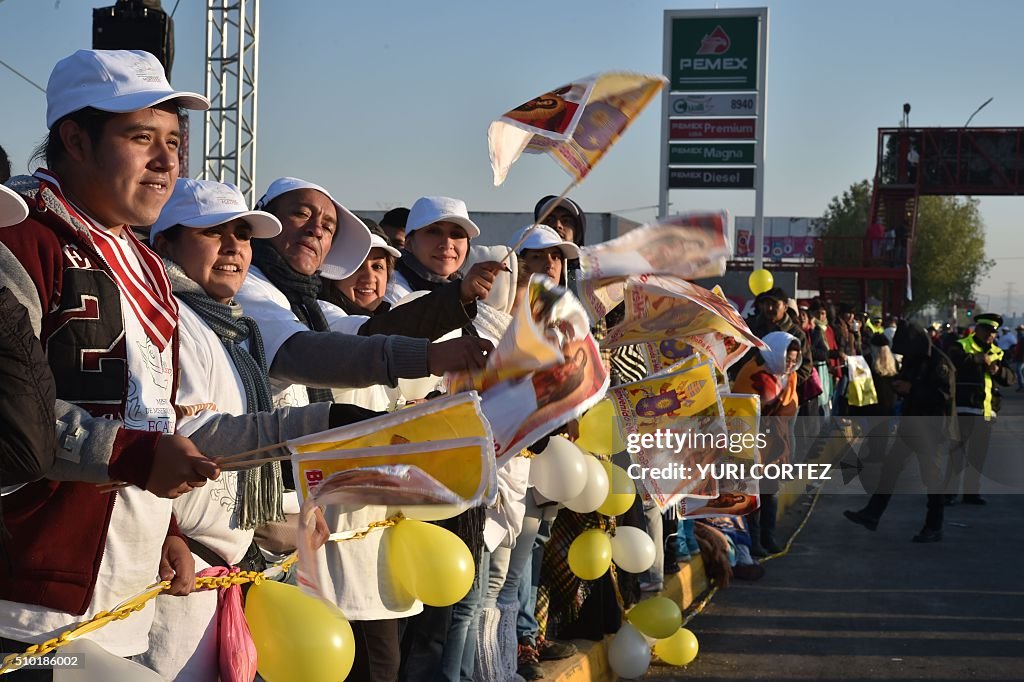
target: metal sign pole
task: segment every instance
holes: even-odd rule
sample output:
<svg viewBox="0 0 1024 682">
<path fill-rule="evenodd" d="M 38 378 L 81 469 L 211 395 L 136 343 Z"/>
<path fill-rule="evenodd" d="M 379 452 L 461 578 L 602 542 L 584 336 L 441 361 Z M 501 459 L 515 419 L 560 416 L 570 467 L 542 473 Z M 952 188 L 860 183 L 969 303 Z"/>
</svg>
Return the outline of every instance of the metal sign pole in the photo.
<svg viewBox="0 0 1024 682">
<path fill-rule="evenodd" d="M 670 155 L 669 147 L 670 105 L 672 86 L 671 82 L 669 87 L 662 91 L 661 142 L 659 180 L 658 220 L 667 217 L 669 203 L 668 199 L 669 165 Z M 672 18 L 667 10 L 664 15 L 663 24 L 663 74 L 670 77 L 671 71 L 671 50 Z"/>
<path fill-rule="evenodd" d="M 768 8 L 761 8 L 758 13 L 760 24 L 758 91 L 759 91 L 756 141 L 755 192 L 755 213 L 753 229 L 754 265 L 755 270 L 763 268 L 764 255 L 764 174 L 766 151 L 766 113 L 767 93 L 766 82 L 768 51 Z"/>
</svg>

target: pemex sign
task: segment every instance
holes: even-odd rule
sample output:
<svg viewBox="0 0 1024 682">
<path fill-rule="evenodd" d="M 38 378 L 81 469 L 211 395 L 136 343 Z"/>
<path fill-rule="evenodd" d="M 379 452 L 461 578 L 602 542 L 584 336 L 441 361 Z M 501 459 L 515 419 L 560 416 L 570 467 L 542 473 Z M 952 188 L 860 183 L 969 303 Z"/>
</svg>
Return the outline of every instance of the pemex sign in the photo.
<svg viewBox="0 0 1024 682">
<path fill-rule="evenodd" d="M 676 92 L 725 90 L 734 91 L 758 90 L 759 17 L 755 16 L 740 17 L 672 18 L 671 23 L 671 90 Z"/>
<path fill-rule="evenodd" d="M 669 190 L 724 189 L 751 189 L 755 191 L 754 241 L 759 243 L 754 252 L 756 267 L 760 267 L 763 218 L 768 40 L 768 8 L 762 7 L 706 10 L 666 10 L 664 14 L 663 72 L 670 81 L 669 93 L 663 95 L 662 141 L 659 198 L 659 215 L 667 216 Z"/>
</svg>

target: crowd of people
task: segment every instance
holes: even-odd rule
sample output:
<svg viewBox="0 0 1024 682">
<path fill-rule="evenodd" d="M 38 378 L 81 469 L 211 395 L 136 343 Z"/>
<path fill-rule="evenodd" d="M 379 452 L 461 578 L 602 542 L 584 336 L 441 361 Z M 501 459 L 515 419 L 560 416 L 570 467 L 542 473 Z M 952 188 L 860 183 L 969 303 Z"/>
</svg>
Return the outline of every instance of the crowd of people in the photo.
<svg viewBox="0 0 1024 682">
<path fill-rule="evenodd" d="M 1001 406 L 1001 388 L 1016 385 L 1021 392 L 1021 359 L 1024 354 L 1024 324 L 1011 333 L 998 313 L 975 315 L 972 326 L 955 329 L 937 322 L 926 328 L 915 322 L 857 312 L 852 305 L 814 299 L 802 306 L 778 288 L 757 296 L 757 315 L 749 322 L 753 331 L 787 331 L 799 339 L 807 368 L 814 369 L 798 382 L 801 416 L 825 418 L 804 420 L 812 431 L 803 433 L 813 444 L 808 456 L 818 455 L 813 448 L 827 442 L 822 437 L 838 428 L 858 426 L 865 436 L 862 460 L 882 463 L 881 474 L 865 507 L 844 512 L 849 520 L 875 531 L 909 457 L 916 456 L 928 498 L 928 514 L 915 542 L 941 542 L 944 507 L 955 503 L 986 505 L 979 491 L 994 424 Z M 864 357 L 873 394 L 870 401 L 849 398 L 860 395 L 860 387 L 851 386 L 852 370 L 847 358 Z M 762 531 L 762 541 L 770 541 L 770 535 Z"/>
<path fill-rule="evenodd" d="M 462 200 L 430 195 L 386 214 L 379 224 L 355 216 L 322 185 L 292 176 L 275 179 L 252 208 L 233 185 L 178 177 L 182 117 L 210 105 L 201 95 L 172 90 L 155 58 L 143 52 L 82 50 L 56 63 L 47 86 L 46 137 L 37 154 L 42 167 L 0 189 L 0 333 L 3 521 L 0 569 L 0 652 L 23 651 L 141 591 L 156 578 L 172 581 L 168 594 L 127 619 L 110 622 L 87 636 L 107 651 L 145 665 L 169 680 L 217 680 L 216 591 L 191 594 L 196 572 L 223 566 L 259 571 L 295 550 L 298 511 L 291 468 L 276 461 L 241 470 L 221 470 L 216 458 L 370 418 L 425 395 L 404 395 L 401 383 L 482 367 L 500 337 L 501 322 L 519 305 L 530 274 L 568 285 L 586 235 L 586 214 L 574 200 L 545 195 L 534 207 L 534 219 L 548 217 L 522 239 L 511 262 L 503 262 L 507 247 L 489 247 Z M 545 499 L 529 484 L 530 457 L 515 457 L 499 471 L 498 505 L 474 508 L 439 523 L 463 539 L 476 563 L 476 579 L 467 596 L 448 608 L 404 600 L 380 556 L 381 532 L 354 542 L 327 542 L 333 532 L 363 529 L 389 515 L 385 505 L 317 511 L 318 559 L 355 634 L 354 681 L 541 680 L 543 662 L 575 654 L 572 637 L 598 639 L 619 629 L 624 609 L 664 587 L 665 574 L 702 552 L 717 582 L 761 576 L 757 558 L 779 551 L 774 490 L 762 489 L 760 509 L 744 519 L 723 516 L 695 523 L 638 496 L 633 508 L 617 518 L 577 513 Z M 869 408 L 848 405 L 846 357 L 869 357 L 881 414 L 960 416 L 959 429 L 972 433 L 965 458 L 980 473 L 1000 387 L 1014 382 L 1006 361 L 1020 365 L 1021 335 L 1011 350 L 995 339 L 999 316 L 977 316 L 971 335 L 938 342 L 914 323 L 873 320 L 817 300 L 802 308 L 778 288 L 759 295 L 750 327 L 767 345 L 732 367 L 733 390 L 760 395 L 763 414 L 791 422 L 799 415 L 840 419 Z M 571 541 L 588 528 L 612 529 L 618 524 L 646 528 L 659 552 L 645 575 L 612 570 L 595 581 L 583 581 L 571 572 L 566 558 Z M 633 347 L 606 354 L 614 384 L 637 381 L 647 372 Z M 888 494 L 882 489 L 851 520 L 876 527 Z M 941 539 L 941 505 L 929 504 L 929 520 L 918 539 Z M 785 459 L 794 447 L 790 432 L 776 432 L 769 456 Z M 11 679 L 52 680 L 52 670 L 26 668 Z M 963 501 L 980 503 L 976 477 L 967 476 Z M 573 421 L 555 432 L 576 436 Z M 547 437 L 528 448 L 543 453 Z"/>
</svg>

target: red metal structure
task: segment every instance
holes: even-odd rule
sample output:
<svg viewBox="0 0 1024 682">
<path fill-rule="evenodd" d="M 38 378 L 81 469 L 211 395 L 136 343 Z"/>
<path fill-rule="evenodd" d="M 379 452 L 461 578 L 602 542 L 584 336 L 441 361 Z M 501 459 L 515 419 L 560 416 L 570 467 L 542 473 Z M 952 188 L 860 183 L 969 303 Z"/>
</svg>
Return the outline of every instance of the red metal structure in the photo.
<svg viewBox="0 0 1024 682">
<path fill-rule="evenodd" d="M 828 237 L 820 239 L 814 278 L 822 296 L 828 300 L 850 302 L 862 309 L 870 297 L 879 300 L 886 314 L 900 314 L 905 307 L 915 239 L 920 196 L 932 195 L 1024 195 L 1024 128 L 901 128 L 879 128 L 876 169 L 868 225 L 883 225 L 884 238 L 868 238 L 868 231 L 861 237 Z"/>
</svg>

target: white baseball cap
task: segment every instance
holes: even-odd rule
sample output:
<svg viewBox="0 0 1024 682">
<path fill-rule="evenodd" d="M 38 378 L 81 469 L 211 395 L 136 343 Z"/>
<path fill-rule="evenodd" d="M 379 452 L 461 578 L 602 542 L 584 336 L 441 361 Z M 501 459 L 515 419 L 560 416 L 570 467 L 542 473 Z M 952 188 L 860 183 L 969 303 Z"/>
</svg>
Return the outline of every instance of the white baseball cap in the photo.
<svg viewBox="0 0 1024 682">
<path fill-rule="evenodd" d="M 374 248 L 379 248 L 383 249 L 392 256 L 396 258 L 401 258 L 401 252 L 396 248 L 390 245 L 386 239 L 375 233 L 371 232 L 371 250 Z"/>
<path fill-rule="evenodd" d="M 464 228 L 471 239 L 480 236 L 480 229 L 469 217 L 465 202 L 455 198 L 436 196 L 426 196 L 418 199 L 411 208 L 406 224 L 405 232 L 407 236 L 416 230 L 438 222 L 445 221 L 454 223 Z"/>
<path fill-rule="evenodd" d="M 380 248 L 384 250 L 393 257 L 397 258 L 401 258 L 401 252 L 389 244 L 385 238 L 375 233 L 371 229 L 370 233 L 371 237 L 370 248 L 370 252 L 374 248 Z M 332 272 L 325 271 L 321 271 L 321 275 L 324 279 L 335 280 L 345 279 L 342 277 L 335 277 L 332 269 Z M 370 257 L 368 251 L 367 257 Z"/>
<path fill-rule="evenodd" d="M 135 112 L 174 99 L 185 109 L 208 110 L 211 104 L 204 96 L 191 92 L 175 91 L 166 79 L 163 67 L 154 55 L 141 50 L 79 50 L 70 56 L 58 61 L 50 75 L 46 90 L 47 104 L 46 124 L 48 129 L 64 116 L 87 107 L 115 113 Z"/>
<path fill-rule="evenodd" d="M 17 224 L 26 219 L 28 215 L 28 208 L 24 200 L 19 194 L 0 183 L 0 227 L 4 227 Z"/>
<path fill-rule="evenodd" d="M 542 224 L 534 227 L 520 246 L 517 253 L 521 254 L 525 250 L 538 250 L 558 247 L 562 252 L 566 260 L 578 259 L 580 255 L 580 249 L 575 243 L 563 240 L 553 228 Z M 518 232 L 513 242 L 518 242 L 525 231 L 530 230 L 531 226 L 526 226 Z"/>
<path fill-rule="evenodd" d="M 214 181 L 179 178 L 169 199 L 150 231 L 150 242 L 154 243 L 157 235 L 176 225 L 192 228 L 209 228 L 241 217 L 252 229 L 252 236 L 258 238 L 275 237 L 282 229 L 280 221 L 270 213 L 249 209 L 240 190 L 233 184 Z"/>
<path fill-rule="evenodd" d="M 263 196 L 257 201 L 256 208 L 263 209 L 272 201 L 283 194 L 300 189 L 313 189 L 327 196 L 336 207 L 338 223 L 337 233 L 333 237 L 331 249 L 325 257 L 320 270 L 321 275 L 330 279 L 338 280 L 343 279 L 359 268 L 365 259 L 371 247 L 371 234 L 363 222 L 334 198 L 327 190 L 316 184 L 292 177 L 283 177 L 272 182 Z"/>
</svg>

